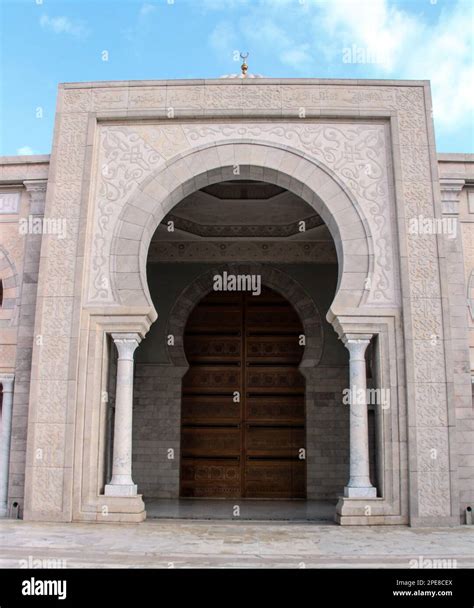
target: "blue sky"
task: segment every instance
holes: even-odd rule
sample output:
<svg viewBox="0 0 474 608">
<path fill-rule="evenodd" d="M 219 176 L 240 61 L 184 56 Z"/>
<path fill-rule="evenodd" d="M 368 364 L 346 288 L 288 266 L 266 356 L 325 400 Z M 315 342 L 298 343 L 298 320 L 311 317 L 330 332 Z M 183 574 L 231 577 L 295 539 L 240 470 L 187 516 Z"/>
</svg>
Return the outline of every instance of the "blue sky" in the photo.
<svg viewBox="0 0 474 608">
<path fill-rule="evenodd" d="M 194 78 L 211 78 L 240 71 L 235 51 L 249 51 L 250 71 L 272 77 L 395 78 L 428 79 L 432 81 L 437 148 L 439 152 L 474 152 L 473 109 L 473 0 L 415 0 L 395 2 L 386 0 L 86 0 L 0 0 L 0 155 L 50 153 L 57 88 L 59 82 L 107 80 Z"/>
</svg>

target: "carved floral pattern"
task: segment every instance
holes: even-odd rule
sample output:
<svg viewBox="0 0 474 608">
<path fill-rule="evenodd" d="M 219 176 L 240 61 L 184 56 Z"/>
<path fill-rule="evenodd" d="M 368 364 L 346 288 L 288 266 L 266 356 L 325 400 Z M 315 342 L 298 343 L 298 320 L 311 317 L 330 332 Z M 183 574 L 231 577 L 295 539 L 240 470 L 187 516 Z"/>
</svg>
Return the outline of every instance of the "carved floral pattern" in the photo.
<svg viewBox="0 0 474 608">
<path fill-rule="evenodd" d="M 166 96 L 166 107 L 194 109 L 199 113 L 209 109 L 247 108 L 249 103 L 256 109 L 275 109 L 297 117 L 299 108 L 338 109 L 373 109 L 396 113 L 401 149 L 401 189 L 397 194 L 406 206 L 405 212 L 433 216 L 433 206 L 424 94 L 423 88 L 414 86 L 290 85 L 270 88 L 266 85 L 238 86 L 189 86 L 137 87 L 129 93 L 128 106 L 152 108 Z M 210 139 L 250 138 L 258 132 L 260 136 L 297 147 L 330 167 L 354 195 L 366 214 L 376 241 L 377 276 L 371 294 L 374 303 L 387 301 L 387 282 L 394 288 L 391 219 L 386 213 L 390 206 L 385 152 L 387 144 L 384 127 L 375 123 L 354 125 L 348 126 L 291 124 L 286 130 L 275 124 L 235 126 L 230 123 L 218 132 L 207 131 Z M 425 335 L 433 329 L 436 333 L 442 324 L 439 307 L 427 305 L 413 323 L 415 366 L 415 409 L 417 424 L 417 463 L 426 464 L 427 453 L 435 441 L 441 441 L 439 457 L 418 476 L 418 495 L 419 517 L 450 515 L 450 497 L 447 434 L 440 440 L 439 427 L 446 426 L 446 397 L 444 348 L 441 340 L 434 349 Z M 168 141 L 167 153 L 157 152 L 159 137 L 151 143 L 139 135 L 136 127 L 101 127 L 98 188 L 94 194 L 96 209 L 91 298 L 95 301 L 111 301 L 110 289 L 103 288 L 101 270 L 107 275 L 109 237 L 122 206 L 131 196 L 139 183 L 154 171 L 168 154 L 179 153 L 181 146 Z M 65 200 L 56 199 L 58 187 L 80 183 L 83 177 L 88 116 L 92 104 L 105 110 L 126 104 L 125 95 L 109 91 L 93 93 L 89 89 L 64 91 L 64 109 L 55 143 L 55 192 L 51 205 L 64 208 Z M 47 416 L 46 401 L 50 401 L 56 416 L 63 418 L 60 406 L 68 378 L 70 338 L 60 336 L 48 340 L 39 350 L 35 409 Z M 410 298 L 441 298 L 436 239 L 408 238 L 408 281 Z M 67 247 L 58 240 L 49 242 L 46 289 L 46 296 L 73 295 L 77 235 L 73 234 Z M 57 467 L 34 466 L 30 509 L 34 512 L 60 513 L 63 508 L 64 470 L 62 464 Z M 187 126 L 188 146 L 204 142 L 208 126 Z M 35 448 L 40 436 L 37 428 L 31 442 Z M 74 204 L 79 205 L 80 187 L 74 194 Z M 71 310 L 61 312 L 70 320 Z M 149 126 L 159 132 L 160 126 Z M 427 424 L 432 416 L 433 426 Z"/>
<path fill-rule="evenodd" d="M 148 175 L 165 159 L 198 145 L 226 140 L 255 139 L 294 147 L 322 162 L 336 173 L 358 201 L 367 218 L 374 238 L 375 264 L 367 299 L 368 304 L 394 305 L 399 301 L 393 247 L 392 224 L 390 218 L 389 187 L 387 168 L 385 127 L 381 124 L 368 125 L 338 124 L 339 125 L 286 123 L 243 123 L 163 125 L 104 128 L 102 137 L 101 184 L 98 196 L 93 263 L 89 301 L 110 301 L 112 297 L 107 263 L 113 227 L 118 217 L 118 205 L 130 200 L 137 183 Z M 130 163 L 139 159 L 141 163 L 136 169 Z M 147 162 L 142 161 L 149 155 Z"/>
<path fill-rule="evenodd" d="M 103 129 L 101 135 L 101 161 L 98 185 L 92 264 L 91 281 L 89 296 L 89 301 L 101 301 L 108 302 L 112 301 L 109 273 L 106 269 L 110 254 L 110 234 L 116 222 L 125 201 L 129 195 L 135 191 L 138 183 L 152 172 L 162 161 L 162 156 L 136 133 L 124 127 L 112 127 L 107 129 Z"/>
</svg>

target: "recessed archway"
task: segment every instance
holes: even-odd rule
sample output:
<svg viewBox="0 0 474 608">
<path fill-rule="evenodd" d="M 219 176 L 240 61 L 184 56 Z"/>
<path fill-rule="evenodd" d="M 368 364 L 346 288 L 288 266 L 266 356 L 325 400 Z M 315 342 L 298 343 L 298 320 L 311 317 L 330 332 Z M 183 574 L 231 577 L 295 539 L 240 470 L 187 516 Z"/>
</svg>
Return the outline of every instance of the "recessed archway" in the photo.
<svg viewBox="0 0 474 608">
<path fill-rule="evenodd" d="M 332 234 L 337 251 L 339 272 L 336 295 L 328 313 L 332 319 L 342 312 L 359 307 L 368 295 L 373 261 L 371 236 L 368 224 L 357 203 L 333 172 L 316 161 L 291 148 L 263 142 L 255 143 L 239 142 L 194 148 L 190 153 L 173 158 L 143 183 L 122 212 L 112 240 L 110 267 L 113 294 L 118 304 L 140 308 L 151 306 L 149 316 L 154 320 L 156 315 L 146 281 L 146 263 L 150 242 L 157 227 L 168 212 L 187 195 L 210 184 L 241 179 L 258 179 L 281 186 L 299 196 L 319 213 Z M 130 241 L 136 242 L 134 262 L 122 251 L 130 251 Z"/>
<path fill-rule="evenodd" d="M 223 163 L 216 151 L 222 147 L 196 149 L 187 155 L 174 160 L 140 186 L 129 204 L 125 206 L 116 228 L 112 245 L 111 268 L 112 286 L 116 303 L 127 308 L 127 313 L 145 314 L 152 322 L 158 315 L 148 287 L 146 265 L 150 243 L 160 223 L 178 203 L 197 190 L 208 189 L 210 185 L 235 182 L 244 180 L 276 185 L 299 197 L 320 216 L 331 234 L 337 254 L 337 282 L 332 303 L 324 306 L 327 320 L 331 323 L 344 313 L 353 316 L 355 309 L 360 310 L 369 293 L 373 258 L 370 231 L 357 203 L 332 173 L 296 151 L 259 143 L 251 146 L 241 142 L 221 146 L 227 150 L 227 161 Z M 302 370 L 310 384 L 313 422 L 308 426 L 311 430 L 312 452 L 309 458 L 312 500 L 331 500 L 341 492 L 348 477 L 348 410 L 341 402 L 340 393 L 348 384 L 348 355 L 340 342 L 334 351 L 343 350 L 339 365 L 318 368 L 319 357 L 303 357 Z M 178 434 L 158 442 L 163 453 L 165 442 L 173 458 L 180 454 L 179 420 L 181 396 L 176 394 L 176 382 L 184 375 L 188 366 L 179 335 L 170 327 L 167 335 L 172 342 L 170 358 L 175 368 L 159 368 L 160 380 L 156 386 L 160 392 L 164 388 L 166 393 L 162 398 L 167 405 L 160 415 L 166 415 L 165 425 L 171 425 Z M 149 477 L 148 488 L 155 493 L 156 498 L 179 496 L 179 462 L 167 464 L 170 471 L 164 475 L 164 484 Z M 327 458 L 329 448 L 334 466 L 330 476 L 320 466 Z M 245 152 L 247 164 L 230 163 L 230 150 L 238 156 Z M 150 375 L 141 369 L 139 350 L 137 356 L 138 383 L 150 382 L 140 374 Z M 256 165 L 248 163 L 251 148 L 260 150 Z M 318 421 L 323 416 L 331 427 L 329 434 Z M 330 421 L 327 417 L 328 410 L 320 409 L 331 404 Z M 149 394 L 138 398 L 144 403 L 151 398 Z M 183 330 L 187 316 L 179 320 Z M 322 435 L 316 440 L 316 433 L 322 431 Z M 140 482 L 140 473 L 134 475 Z M 146 499 L 147 489 L 142 489 Z"/>
</svg>

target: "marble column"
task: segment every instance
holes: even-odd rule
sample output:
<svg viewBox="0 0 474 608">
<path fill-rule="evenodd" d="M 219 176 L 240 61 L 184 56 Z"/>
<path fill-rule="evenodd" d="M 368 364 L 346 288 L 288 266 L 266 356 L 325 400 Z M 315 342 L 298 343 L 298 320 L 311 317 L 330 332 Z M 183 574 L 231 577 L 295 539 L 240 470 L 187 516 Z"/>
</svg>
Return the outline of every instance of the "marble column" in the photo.
<svg viewBox="0 0 474 608">
<path fill-rule="evenodd" d="M 369 459 L 368 414 L 365 352 L 370 342 L 370 334 L 361 336 L 344 337 L 344 343 L 350 354 L 350 476 L 348 484 L 344 489 L 344 496 L 350 498 L 371 498 L 376 497 L 376 488 L 370 483 Z"/>
<path fill-rule="evenodd" d="M 8 493 L 9 471 L 10 456 L 13 394 L 13 388 L 14 374 L 1 374 L 0 381 L 3 391 L 3 397 L 1 413 L 0 457 L 0 517 L 6 517 L 8 514 Z"/>
<path fill-rule="evenodd" d="M 112 477 L 110 481 L 105 487 L 105 496 L 137 496 L 137 488 L 132 479 L 132 427 L 133 405 L 133 385 L 134 363 L 133 358 L 134 352 L 141 340 L 140 336 L 135 333 L 113 333 L 112 337 L 118 351 L 114 428 Z"/>
</svg>

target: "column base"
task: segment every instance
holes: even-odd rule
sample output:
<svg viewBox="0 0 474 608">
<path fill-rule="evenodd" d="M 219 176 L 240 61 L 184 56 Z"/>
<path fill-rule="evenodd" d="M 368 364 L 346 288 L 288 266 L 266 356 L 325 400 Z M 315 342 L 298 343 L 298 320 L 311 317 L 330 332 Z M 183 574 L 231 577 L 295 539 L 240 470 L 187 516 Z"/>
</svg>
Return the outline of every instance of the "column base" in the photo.
<svg viewBox="0 0 474 608">
<path fill-rule="evenodd" d="M 95 521 L 105 523 L 140 523 L 146 519 L 146 513 L 142 495 L 130 496 L 100 496 L 95 514 L 92 513 L 80 519 Z"/>
<path fill-rule="evenodd" d="M 126 497 L 132 497 L 137 496 L 137 484 L 106 484 L 104 491 L 105 496 Z"/>
<path fill-rule="evenodd" d="M 376 488 L 372 486 L 362 487 L 358 487 L 346 486 L 344 489 L 344 497 L 351 498 L 377 498 L 377 492 Z"/>
<path fill-rule="evenodd" d="M 386 515 L 386 507 L 382 498 L 356 498 L 340 497 L 336 507 L 335 522 L 341 525 L 381 525 L 407 523 L 400 520 L 400 517 L 395 517 L 390 515 Z"/>
</svg>

